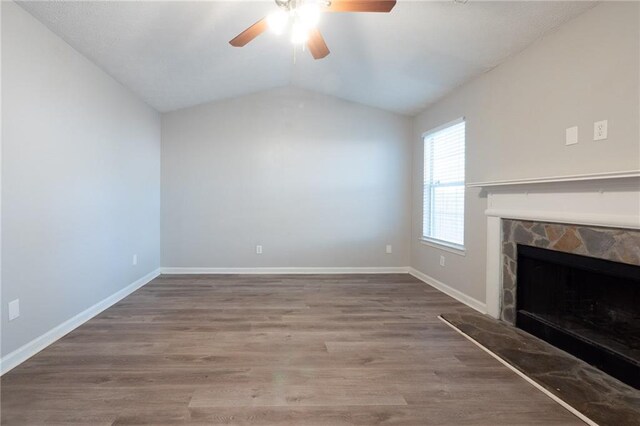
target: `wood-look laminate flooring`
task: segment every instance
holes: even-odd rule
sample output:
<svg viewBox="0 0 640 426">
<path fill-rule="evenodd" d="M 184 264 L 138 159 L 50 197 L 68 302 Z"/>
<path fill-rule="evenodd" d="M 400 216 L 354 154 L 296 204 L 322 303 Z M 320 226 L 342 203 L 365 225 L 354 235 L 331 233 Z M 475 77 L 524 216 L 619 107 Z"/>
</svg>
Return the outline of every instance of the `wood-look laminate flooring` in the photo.
<svg viewBox="0 0 640 426">
<path fill-rule="evenodd" d="M 381 275 L 308 275 L 162 276 L 88 322 L 1 378 L 1 419 L 3 425 L 56 424 L 112 425 L 117 424 L 363 425 L 582 425 L 582 422 L 436 318 L 441 312 L 463 312 L 470 309 L 407 274 Z"/>
</svg>

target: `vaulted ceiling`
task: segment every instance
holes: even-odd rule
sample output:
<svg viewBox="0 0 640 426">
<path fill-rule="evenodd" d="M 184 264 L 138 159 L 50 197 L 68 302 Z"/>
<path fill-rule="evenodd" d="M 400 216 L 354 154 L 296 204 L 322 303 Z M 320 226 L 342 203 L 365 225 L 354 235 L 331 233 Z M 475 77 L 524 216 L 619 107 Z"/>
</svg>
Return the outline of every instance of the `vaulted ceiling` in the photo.
<svg viewBox="0 0 640 426">
<path fill-rule="evenodd" d="M 19 2 L 22 6 L 57 34 L 157 110 L 163 112 L 267 89 L 291 85 L 404 114 L 415 114 L 462 83 L 494 67 L 556 27 L 594 5 L 590 2 L 520 1 L 400 1 L 390 14 L 362 13 L 325 13 L 319 26 L 331 51 L 327 58 L 315 61 L 307 51 L 295 50 L 286 37 L 265 33 L 244 48 L 232 48 L 227 41 L 277 7 L 273 1 L 181 1 L 95 2 L 39 1 Z"/>
</svg>

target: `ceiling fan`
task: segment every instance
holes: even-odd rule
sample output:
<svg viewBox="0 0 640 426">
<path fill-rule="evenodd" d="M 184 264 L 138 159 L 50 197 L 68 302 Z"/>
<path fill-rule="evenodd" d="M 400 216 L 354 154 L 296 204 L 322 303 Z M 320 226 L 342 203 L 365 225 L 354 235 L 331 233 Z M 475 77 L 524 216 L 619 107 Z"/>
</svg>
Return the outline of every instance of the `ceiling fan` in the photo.
<svg viewBox="0 0 640 426">
<path fill-rule="evenodd" d="M 277 34 L 282 34 L 285 30 L 290 29 L 292 43 L 299 45 L 306 45 L 313 57 L 319 59 L 326 57 L 330 52 L 317 26 L 322 12 L 380 12 L 387 13 L 391 11 L 396 4 L 396 0 L 275 0 L 278 10 L 261 19 L 234 38 L 229 42 L 232 46 L 239 47 L 244 46 L 268 29 Z"/>
</svg>

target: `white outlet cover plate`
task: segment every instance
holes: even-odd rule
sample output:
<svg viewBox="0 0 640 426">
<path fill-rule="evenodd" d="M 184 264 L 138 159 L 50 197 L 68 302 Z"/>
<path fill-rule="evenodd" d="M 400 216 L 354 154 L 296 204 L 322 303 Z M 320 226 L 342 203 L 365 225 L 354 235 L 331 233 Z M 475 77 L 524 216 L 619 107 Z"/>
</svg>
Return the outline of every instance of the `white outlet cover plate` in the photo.
<svg viewBox="0 0 640 426">
<path fill-rule="evenodd" d="M 578 143 L 578 128 L 579 127 L 575 126 L 566 129 L 566 138 L 565 145 L 573 145 Z"/>
<path fill-rule="evenodd" d="M 607 139 L 608 135 L 608 121 L 606 120 L 601 120 L 603 121 L 594 122 L 594 141 L 603 140 Z"/>
</svg>

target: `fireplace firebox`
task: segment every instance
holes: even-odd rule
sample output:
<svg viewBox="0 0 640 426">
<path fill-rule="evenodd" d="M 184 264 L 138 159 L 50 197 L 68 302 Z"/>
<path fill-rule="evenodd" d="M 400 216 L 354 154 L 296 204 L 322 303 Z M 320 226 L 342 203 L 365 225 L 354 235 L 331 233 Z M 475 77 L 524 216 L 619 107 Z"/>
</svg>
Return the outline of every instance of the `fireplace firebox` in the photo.
<svg viewBox="0 0 640 426">
<path fill-rule="evenodd" d="M 623 382 L 640 390 L 640 266 L 633 265 L 523 245 L 517 245 L 517 275 L 516 326 L 589 363 Z"/>
</svg>

